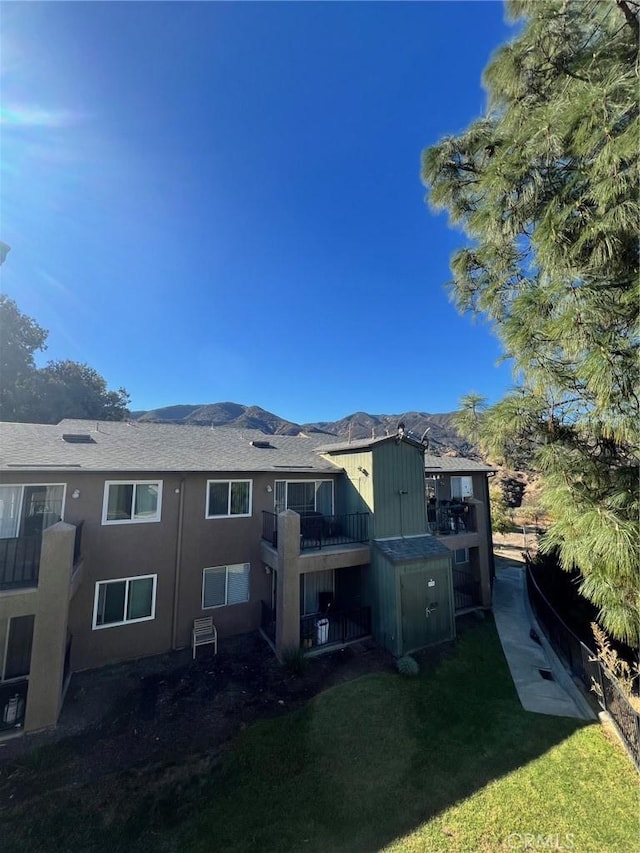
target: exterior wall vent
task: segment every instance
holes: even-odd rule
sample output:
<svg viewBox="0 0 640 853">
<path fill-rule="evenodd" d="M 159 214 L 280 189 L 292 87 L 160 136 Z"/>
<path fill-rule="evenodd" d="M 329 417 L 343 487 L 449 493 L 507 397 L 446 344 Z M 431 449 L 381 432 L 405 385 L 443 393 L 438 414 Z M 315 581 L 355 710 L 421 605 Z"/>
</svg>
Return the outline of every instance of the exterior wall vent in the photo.
<svg viewBox="0 0 640 853">
<path fill-rule="evenodd" d="M 75 444 L 83 444 L 96 443 L 94 439 L 88 434 L 72 434 L 69 433 L 61 435 L 64 442 Z"/>
</svg>

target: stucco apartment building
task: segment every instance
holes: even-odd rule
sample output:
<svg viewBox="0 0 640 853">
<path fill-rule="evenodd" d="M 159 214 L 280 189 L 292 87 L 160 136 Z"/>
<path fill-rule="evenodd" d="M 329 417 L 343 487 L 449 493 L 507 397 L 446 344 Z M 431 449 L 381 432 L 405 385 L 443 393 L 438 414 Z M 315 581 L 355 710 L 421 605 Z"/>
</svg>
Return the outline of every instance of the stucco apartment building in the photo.
<svg viewBox="0 0 640 853">
<path fill-rule="evenodd" d="M 194 619 L 212 615 L 221 644 L 226 636 L 260 630 L 278 655 L 298 646 L 313 654 L 369 635 L 396 655 L 454 637 L 456 612 L 489 605 L 492 570 L 487 478 L 492 469 L 467 460 L 425 456 L 422 443 L 400 430 L 398 435 L 345 444 L 324 435 L 270 436 L 251 430 L 68 420 L 56 425 L 0 423 L 0 732 L 33 731 L 56 724 L 69 676 L 76 671 L 190 646 Z"/>
</svg>

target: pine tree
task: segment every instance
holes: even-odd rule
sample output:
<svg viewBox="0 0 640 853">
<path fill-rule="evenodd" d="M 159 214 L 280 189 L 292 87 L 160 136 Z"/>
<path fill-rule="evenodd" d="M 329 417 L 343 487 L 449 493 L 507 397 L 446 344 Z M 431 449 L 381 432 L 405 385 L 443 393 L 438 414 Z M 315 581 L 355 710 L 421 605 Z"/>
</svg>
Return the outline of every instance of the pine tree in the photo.
<svg viewBox="0 0 640 853">
<path fill-rule="evenodd" d="M 423 176 L 433 208 L 448 210 L 451 222 L 464 230 L 469 243 L 452 257 L 452 296 L 460 310 L 480 313 L 491 319 L 515 370 L 516 389 L 480 416 L 480 444 L 513 464 L 524 458 L 545 475 L 545 506 L 554 520 L 542 544 L 546 550 L 558 547 L 563 569 L 580 568 L 583 593 L 599 607 L 599 621 L 613 636 L 636 645 L 640 634 L 640 576 L 638 556 L 638 454 L 640 419 L 638 392 L 639 223 L 638 2 L 620 0 L 513 0 L 506 5 L 510 17 L 524 24 L 518 35 L 495 53 L 483 75 L 488 95 L 488 112 L 459 136 L 445 138 L 423 154 Z"/>
</svg>

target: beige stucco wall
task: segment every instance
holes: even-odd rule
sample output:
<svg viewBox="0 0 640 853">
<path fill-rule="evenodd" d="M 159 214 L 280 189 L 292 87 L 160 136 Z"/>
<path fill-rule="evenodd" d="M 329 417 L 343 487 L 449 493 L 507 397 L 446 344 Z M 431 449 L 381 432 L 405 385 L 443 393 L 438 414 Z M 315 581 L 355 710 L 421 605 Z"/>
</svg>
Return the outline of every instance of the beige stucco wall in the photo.
<svg viewBox="0 0 640 853">
<path fill-rule="evenodd" d="M 262 511 L 274 512 L 275 479 L 303 480 L 314 479 L 314 474 L 279 472 L 246 473 L 228 472 L 178 474 L 162 472 L 88 472 L 75 470 L 59 472 L 2 474 L 2 483 L 65 483 L 67 492 L 62 517 L 73 525 L 83 521 L 81 574 L 73 579 L 73 595 L 69 609 L 69 629 L 73 637 L 71 667 L 75 670 L 98 667 L 112 662 L 161 653 L 190 644 L 193 619 L 203 615 L 213 615 L 220 638 L 257 629 L 260 625 L 261 599 L 270 603 L 272 577 L 265 572 L 261 551 Z M 92 626 L 96 582 L 148 574 L 157 574 L 156 619 L 94 630 Z M 107 480 L 136 481 L 161 480 L 163 484 L 161 522 L 102 525 L 102 513 L 105 484 Z M 202 573 L 204 568 L 250 562 L 250 597 L 247 603 L 202 610 Z M 252 517 L 205 519 L 207 484 L 209 480 L 252 479 Z M 176 575 L 178 579 L 178 596 L 176 604 Z M 75 500 L 72 496 L 76 489 L 80 494 Z"/>
<path fill-rule="evenodd" d="M 24 730 L 28 732 L 50 727 L 56 724 L 61 706 L 68 612 L 75 533 L 75 527 L 62 521 L 43 532 L 38 588 L 32 589 L 0 592 L 0 623 L 6 624 L 11 617 L 34 615 L 34 630 Z"/>
</svg>

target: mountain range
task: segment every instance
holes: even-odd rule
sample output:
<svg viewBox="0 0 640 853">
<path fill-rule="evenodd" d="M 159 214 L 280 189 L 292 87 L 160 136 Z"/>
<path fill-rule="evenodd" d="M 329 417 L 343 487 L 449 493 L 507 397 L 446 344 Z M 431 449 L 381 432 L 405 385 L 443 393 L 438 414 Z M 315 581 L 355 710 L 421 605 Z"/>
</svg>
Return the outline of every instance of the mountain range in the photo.
<svg viewBox="0 0 640 853">
<path fill-rule="evenodd" d="M 414 411 L 397 414 L 370 414 L 358 411 L 339 420 L 297 424 L 256 406 L 248 406 L 231 402 L 192 405 L 182 404 L 145 411 L 132 412 L 130 418 L 146 422 L 198 425 L 211 427 L 228 426 L 259 430 L 267 434 L 295 435 L 300 432 L 324 433 L 329 435 L 352 440 L 382 436 L 395 433 L 400 422 L 404 423 L 405 429 L 420 438 L 426 436 L 430 452 L 437 454 L 447 453 L 465 456 L 474 456 L 473 447 L 458 435 L 453 425 L 453 413 L 432 414 Z"/>
</svg>

